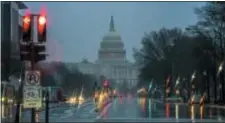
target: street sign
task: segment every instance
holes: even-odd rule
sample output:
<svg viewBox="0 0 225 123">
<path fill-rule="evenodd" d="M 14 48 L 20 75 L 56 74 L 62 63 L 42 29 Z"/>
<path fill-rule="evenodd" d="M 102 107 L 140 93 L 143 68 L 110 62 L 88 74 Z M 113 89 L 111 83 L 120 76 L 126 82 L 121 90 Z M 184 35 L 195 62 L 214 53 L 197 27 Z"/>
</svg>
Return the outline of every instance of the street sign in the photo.
<svg viewBox="0 0 225 123">
<path fill-rule="evenodd" d="M 25 81 L 26 85 L 31 86 L 39 86 L 40 84 L 40 71 L 26 71 L 25 74 L 25 79 L 26 83 Z"/>
<path fill-rule="evenodd" d="M 23 97 L 24 97 L 23 102 L 23 107 L 26 108 L 41 108 L 42 104 L 42 88 L 39 86 L 24 86 Z"/>
</svg>

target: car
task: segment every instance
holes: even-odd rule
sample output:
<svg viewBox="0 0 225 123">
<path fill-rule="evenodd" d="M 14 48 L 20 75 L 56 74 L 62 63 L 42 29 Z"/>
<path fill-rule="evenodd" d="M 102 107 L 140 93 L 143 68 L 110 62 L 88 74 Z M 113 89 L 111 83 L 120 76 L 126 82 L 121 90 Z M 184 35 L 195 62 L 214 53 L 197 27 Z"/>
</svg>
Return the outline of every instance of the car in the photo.
<svg viewBox="0 0 225 123">
<path fill-rule="evenodd" d="M 85 100 L 83 96 L 78 96 L 76 97 L 70 97 L 67 102 L 71 104 L 76 104 L 74 105 L 79 104 L 85 103 L 84 102 Z"/>
<path fill-rule="evenodd" d="M 147 95 L 147 89 L 146 88 L 142 88 L 138 90 L 137 93 L 139 97 L 147 97 L 148 93 Z"/>
</svg>

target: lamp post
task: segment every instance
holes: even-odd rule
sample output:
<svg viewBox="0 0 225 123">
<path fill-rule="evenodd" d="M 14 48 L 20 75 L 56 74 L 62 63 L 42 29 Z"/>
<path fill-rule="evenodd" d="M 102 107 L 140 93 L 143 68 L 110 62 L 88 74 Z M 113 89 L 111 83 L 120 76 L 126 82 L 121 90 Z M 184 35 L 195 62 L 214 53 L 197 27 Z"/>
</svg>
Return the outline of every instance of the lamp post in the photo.
<svg viewBox="0 0 225 123">
<path fill-rule="evenodd" d="M 219 93 L 220 97 L 219 95 L 220 99 L 218 100 L 223 101 L 223 87 L 222 89 L 223 85 L 223 78 L 224 80 L 223 72 L 223 68 L 224 62 L 221 62 L 218 67 L 217 76 L 219 76 L 220 82 L 218 87 Z"/>
<path fill-rule="evenodd" d="M 17 97 L 18 101 L 17 99 L 16 109 L 15 122 L 18 123 L 21 121 L 22 111 L 21 112 L 22 109 L 22 105 L 21 107 L 22 103 L 23 98 L 22 100 L 23 94 L 23 90 L 22 92 L 23 88 L 23 84 L 24 84 L 22 80 L 22 73 L 24 69 L 23 67 L 20 72 L 20 76 L 18 80 L 19 84 L 18 95 L 18 99 Z"/>
<path fill-rule="evenodd" d="M 179 88 L 180 84 L 180 77 L 178 77 L 176 81 L 175 88 L 175 92 L 177 97 L 180 97 L 180 92 Z"/>
<path fill-rule="evenodd" d="M 4 81 L 2 82 L 3 86 L 3 90 L 1 100 L 1 117 L 4 118 L 5 114 L 5 104 L 6 106 L 5 102 L 7 101 L 5 95 L 6 82 Z"/>
<path fill-rule="evenodd" d="M 45 100 L 45 123 L 49 123 L 49 90 L 51 89 L 47 88 L 46 87 L 45 93 L 46 91 Z"/>
<path fill-rule="evenodd" d="M 191 87 L 193 91 L 195 89 L 195 85 L 194 80 L 196 77 L 196 73 L 195 70 L 191 77 Z"/>
</svg>

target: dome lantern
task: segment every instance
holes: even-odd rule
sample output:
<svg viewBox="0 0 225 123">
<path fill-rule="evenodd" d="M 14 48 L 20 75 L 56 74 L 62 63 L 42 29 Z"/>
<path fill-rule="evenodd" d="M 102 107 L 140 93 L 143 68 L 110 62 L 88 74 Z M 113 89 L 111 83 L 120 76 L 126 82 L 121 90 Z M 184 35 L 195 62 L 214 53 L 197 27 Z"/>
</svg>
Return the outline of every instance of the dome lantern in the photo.
<svg viewBox="0 0 225 123">
<path fill-rule="evenodd" d="M 113 16 L 111 16 L 110 26 L 109 31 L 111 32 L 115 32 L 114 21 Z"/>
</svg>

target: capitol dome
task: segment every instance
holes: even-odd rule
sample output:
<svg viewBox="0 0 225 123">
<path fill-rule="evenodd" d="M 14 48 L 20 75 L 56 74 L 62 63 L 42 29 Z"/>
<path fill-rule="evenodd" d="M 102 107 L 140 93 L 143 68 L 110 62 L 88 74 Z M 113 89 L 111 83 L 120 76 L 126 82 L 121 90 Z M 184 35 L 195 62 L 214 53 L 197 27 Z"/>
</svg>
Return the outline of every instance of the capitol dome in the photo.
<svg viewBox="0 0 225 123">
<path fill-rule="evenodd" d="M 113 16 L 111 16 L 111 19 L 109 28 L 109 32 L 105 35 L 103 36 L 102 41 L 100 45 L 100 48 L 103 49 L 110 49 L 114 48 L 112 49 L 119 49 L 117 48 L 122 49 L 124 48 L 124 42 L 123 44 L 120 34 L 118 32 L 117 33 L 115 29 Z"/>
<path fill-rule="evenodd" d="M 105 35 L 104 35 L 100 44 L 99 56 L 100 60 L 101 58 L 105 59 L 102 57 L 107 57 L 108 54 L 111 54 L 111 58 L 121 58 L 125 57 L 125 55 L 124 44 L 120 35 L 117 31 L 116 33 L 116 29 L 115 29 L 113 16 L 111 16 L 111 19 L 109 27 L 109 32 Z"/>
</svg>

